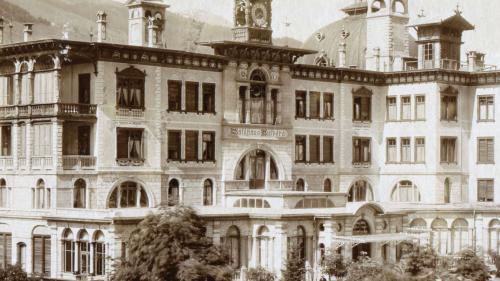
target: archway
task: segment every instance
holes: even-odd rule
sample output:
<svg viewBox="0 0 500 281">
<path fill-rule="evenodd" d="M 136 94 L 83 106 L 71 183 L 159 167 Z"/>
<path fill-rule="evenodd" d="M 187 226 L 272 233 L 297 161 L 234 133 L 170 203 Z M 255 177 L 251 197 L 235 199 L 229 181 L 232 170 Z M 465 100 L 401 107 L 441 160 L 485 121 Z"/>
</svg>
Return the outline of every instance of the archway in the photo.
<svg viewBox="0 0 500 281">
<path fill-rule="evenodd" d="M 247 153 L 240 161 L 236 167 L 236 180 L 244 180 L 248 181 L 250 189 L 264 189 L 266 185 L 266 181 L 271 180 L 279 180 L 279 171 L 275 160 L 273 156 L 269 153 L 263 150 L 259 149 L 255 149 Z"/>
<path fill-rule="evenodd" d="M 365 256 L 371 256 L 371 243 L 359 243 L 352 248 L 352 259 L 357 261 L 360 257 Z M 368 235 L 371 233 L 369 225 L 367 221 L 363 219 L 360 219 L 354 224 L 352 234 L 353 236 L 357 236 Z"/>
</svg>

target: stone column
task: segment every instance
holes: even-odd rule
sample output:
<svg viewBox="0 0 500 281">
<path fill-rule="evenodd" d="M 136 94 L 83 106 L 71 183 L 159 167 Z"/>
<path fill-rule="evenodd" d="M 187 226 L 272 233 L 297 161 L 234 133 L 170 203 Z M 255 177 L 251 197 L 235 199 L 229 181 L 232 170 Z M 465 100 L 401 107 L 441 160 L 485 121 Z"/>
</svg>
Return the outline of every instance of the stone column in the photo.
<svg viewBox="0 0 500 281">
<path fill-rule="evenodd" d="M 309 136 L 305 136 L 306 140 L 306 162 L 309 162 L 310 160 L 310 140 Z"/>
<path fill-rule="evenodd" d="M 57 170 L 62 170 L 63 166 L 63 121 L 61 120 L 53 120 L 52 123 L 52 152 L 54 169 Z"/>
<path fill-rule="evenodd" d="M 246 124 L 250 124 L 251 123 L 250 116 L 251 118 L 250 106 L 251 108 L 250 101 L 250 87 L 249 85 L 246 89 L 245 94 L 245 116 L 246 114 L 245 118 Z"/>
<path fill-rule="evenodd" d="M 284 269 L 285 263 L 287 256 L 287 233 L 285 224 L 282 223 L 275 226 L 275 239 L 276 243 L 274 243 L 274 270 L 277 274 L 278 280 L 281 276 L 281 270 Z"/>
<path fill-rule="evenodd" d="M 488 242 L 484 243 L 486 239 L 485 238 L 487 231 L 485 233 L 484 228 L 483 221 L 483 217 L 481 216 L 482 217 L 477 217 L 475 221 L 475 227 L 474 225 L 476 232 L 475 239 L 476 245 L 475 249 L 478 255 L 479 256 L 483 256 L 487 254 L 487 250 Z"/>
<path fill-rule="evenodd" d="M 272 114 L 271 109 L 272 111 L 271 104 L 271 94 L 272 92 L 270 87 L 267 87 L 266 91 L 265 106 L 265 123 L 268 124 L 272 124 Z"/>
<path fill-rule="evenodd" d="M 26 166 L 27 170 L 31 170 L 32 162 L 31 160 L 33 147 L 33 125 L 31 121 L 27 121 L 29 122 L 26 122 L 26 156 L 25 154 L 26 162 Z"/>
<path fill-rule="evenodd" d="M 54 92 L 53 94 L 54 102 L 59 103 L 61 102 L 61 71 L 60 69 L 56 69 L 55 71 L 54 69 Z"/>
<path fill-rule="evenodd" d="M 14 170 L 18 170 L 19 164 L 19 126 L 20 128 L 19 123 L 17 121 L 13 123 L 11 135 L 11 148 L 13 160 L 13 166 Z"/>
<path fill-rule="evenodd" d="M 27 75 L 28 83 L 28 90 L 27 88 L 28 96 L 28 102 L 29 104 L 33 104 L 34 102 L 34 73 L 31 71 L 26 74 Z"/>
<path fill-rule="evenodd" d="M 319 160 L 321 164 L 324 160 L 324 157 L 323 152 L 324 154 L 323 148 L 324 136 L 319 136 L 320 140 L 319 147 L 320 155 Z"/>
<path fill-rule="evenodd" d="M 197 159 L 199 160 L 203 160 L 203 131 L 199 130 L 201 131 L 198 131 L 198 152 Z"/>
<path fill-rule="evenodd" d="M 270 190 L 269 182 L 270 178 L 270 166 L 271 158 L 269 154 L 270 153 L 266 153 L 265 160 L 265 188 L 266 190 Z"/>
<path fill-rule="evenodd" d="M 282 124 L 282 95 L 280 91 L 278 90 L 276 91 L 277 95 L 276 102 L 277 102 L 276 109 L 276 124 Z"/>
<path fill-rule="evenodd" d="M 60 251 L 57 249 L 60 244 L 58 240 L 57 233 L 57 227 L 55 226 L 50 226 L 51 242 L 51 260 L 49 261 L 51 264 L 51 271 L 50 275 L 51 277 L 55 277 L 57 276 L 58 270 L 61 264 L 59 261 L 60 261 L 60 254 L 59 256 Z"/>
<path fill-rule="evenodd" d="M 16 72 L 13 76 L 13 103 L 14 105 L 21 104 L 22 99 L 21 98 L 21 76 L 20 74 Z"/>
<path fill-rule="evenodd" d="M 199 112 L 203 112 L 203 83 L 199 83 L 198 88 L 198 110 Z"/>
<path fill-rule="evenodd" d="M 182 130 L 181 133 L 181 157 L 180 157 L 182 161 L 185 160 L 185 153 L 186 141 L 185 143 L 186 134 L 185 130 Z"/>
<path fill-rule="evenodd" d="M 306 93 L 306 119 L 310 118 L 310 93 L 308 90 Z"/>
<path fill-rule="evenodd" d="M 186 110 L 186 92 L 185 81 L 182 81 L 181 90 L 181 111 L 185 112 L 184 111 Z"/>
<path fill-rule="evenodd" d="M 320 119 L 323 119 L 325 115 L 324 112 L 324 92 L 320 92 Z"/>
<path fill-rule="evenodd" d="M 441 59 L 442 59 L 441 52 L 441 44 L 440 42 L 436 42 L 433 44 L 433 48 L 435 63 L 434 68 L 441 68 L 443 65 Z"/>
</svg>

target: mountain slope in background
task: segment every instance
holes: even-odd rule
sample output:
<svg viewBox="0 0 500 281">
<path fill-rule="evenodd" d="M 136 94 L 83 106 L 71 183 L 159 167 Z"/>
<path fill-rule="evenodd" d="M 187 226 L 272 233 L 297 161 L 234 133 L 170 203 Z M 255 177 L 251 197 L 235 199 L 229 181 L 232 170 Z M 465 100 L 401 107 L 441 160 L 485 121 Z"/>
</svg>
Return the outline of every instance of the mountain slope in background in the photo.
<svg viewBox="0 0 500 281">
<path fill-rule="evenodd" d="M 12 42 L 20 42 L 22 38 L 23 23 L 28 22 L 34 23 L 33 39 L 61 38 L 64 25 L 68 28 L 70 40 L 89 41 L 91 32 L 95 35 L 96 25 L 96 12 L 103 9 L 108 15 L 107 42 L 126 44 L 128 27 L 127 8 L 123 4 L 110 0 L 87 0 L 83 1 L 67 0 L 0 0 L 0 16 L 13 23 L 12 33 L 7 26 L 5 32 L 5 42 L 9 43 L 11 39 L 10 32 L 12 36 Z M 199 45 L 195 42 L 232 40 L 231 28 L 228 23 L 217 21 L 215 15 L 203 15 L 207 22 L 199 20 L 196 10 L 191 17 L 187 14 L 183 15 L 166 11 L 166 30 L 164 36 L 167 48 L 181 50 L 212 54 L 212 49 Z M 287 45 L 291 47 L 300 47 L 302 42 L 289 38 L 278 38 L 274 40 L 275 45 Z"/>
</svg>

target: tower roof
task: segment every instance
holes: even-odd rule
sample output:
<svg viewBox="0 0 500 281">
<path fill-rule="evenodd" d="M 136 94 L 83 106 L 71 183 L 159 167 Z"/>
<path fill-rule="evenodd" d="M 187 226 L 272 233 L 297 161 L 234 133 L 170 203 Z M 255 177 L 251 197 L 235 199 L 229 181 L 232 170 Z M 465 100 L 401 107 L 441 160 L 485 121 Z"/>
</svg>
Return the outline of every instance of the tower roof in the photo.
<svg viewBox="0 0 500 281">
<path fill-rule="evenodd" d="M 354 15 L 363 14 L 367 13 L 368 9 L 368 5 L 366 1 L 362 0 L 358 0 L 357 2 L 350 5 L 341 10 L 349 15 Z"/>
<path fill-rule="evenodd" d="M 410 27 L 440 26 L 453 28 L 455 29 L 459 29 L 463 31 L 469 30 L 473 30 L 476 28 L 462 16 L 460 12 L 455 11 L 454 15 L 443 17 L 419 17 L 409 24 Z"/>
<path fill-rule="evenodd" d="M 143 5 L 143 4 L 155 6 L 169 7 L 169 5 L 165 4 L 163 0 L 127 0 L 125 4 L 127 6 L 132 6 Z"/>
</svg>

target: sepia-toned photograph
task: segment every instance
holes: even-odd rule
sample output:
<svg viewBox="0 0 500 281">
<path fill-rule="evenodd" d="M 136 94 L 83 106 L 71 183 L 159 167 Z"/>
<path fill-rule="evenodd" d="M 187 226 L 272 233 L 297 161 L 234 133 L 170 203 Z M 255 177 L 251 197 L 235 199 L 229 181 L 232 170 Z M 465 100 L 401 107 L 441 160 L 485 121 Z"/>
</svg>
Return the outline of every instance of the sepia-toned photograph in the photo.
<svg viewBox="0 0 500 281">
<path fill-rule="evenodd" d="M 0 281 L 500 281 L 500 123 L 500 49 L 500 0 L 0 0 Z"/>
</svg>

